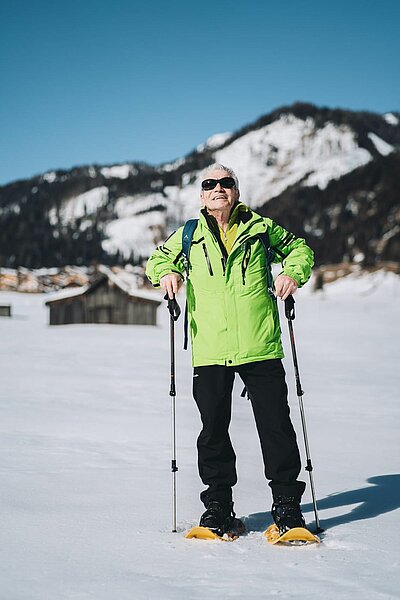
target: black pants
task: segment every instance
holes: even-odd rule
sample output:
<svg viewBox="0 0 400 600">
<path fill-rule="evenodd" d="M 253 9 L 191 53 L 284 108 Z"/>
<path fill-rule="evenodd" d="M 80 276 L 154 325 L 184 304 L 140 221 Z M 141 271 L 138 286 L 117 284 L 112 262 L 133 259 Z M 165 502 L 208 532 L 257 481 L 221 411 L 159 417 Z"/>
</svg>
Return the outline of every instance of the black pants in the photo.
<svg viewBox="0 0 400 600">
<path fill-rule="evenodd" d="M 236 371 L 246 386 L 252 406 L 261 446 L 265 469 L 265 476 L 270 482 L 274 498 L 280 495 L 294 496 L 300 500 L 305 488 L 305 483 L 297 480 L 301 467 L 299 452 L 296 440 L 296 435 L 290 419 L 284 368 L 280 359 L 272 359 L 232 367 L 217 365 L 194 367 L 193 395 L 200 412 L 203 428 L 198 438 L 198 464 L 201 481 L 209 487 L 201 493 L 200 498 L 206 506 L 211 500 L 228 501 L 232 500 L 232 487 L 237 482 L 236 459 L 228 431 L 231 417 L 232 390 Z"/>
</svg>

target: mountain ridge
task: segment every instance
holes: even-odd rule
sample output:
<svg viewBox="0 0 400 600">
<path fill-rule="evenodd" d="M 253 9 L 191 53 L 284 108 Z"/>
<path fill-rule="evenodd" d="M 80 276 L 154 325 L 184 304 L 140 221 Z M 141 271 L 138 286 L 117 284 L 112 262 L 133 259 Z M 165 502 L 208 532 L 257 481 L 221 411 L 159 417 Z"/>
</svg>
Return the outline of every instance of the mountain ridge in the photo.
<svg viewBox="0 0 400 600">
<path fill-rule="evenodd" d="M 302 102 L 273 110 L 231 134 L 217 134 L 181 158 L 155 166 L 140 161 L 103 165 L 82 165 L 66 170 L 52 170 L 28 179 L 15 181 L 0 187 L 0 224 L 3 234 L 0 241 L 0 266 L 37 268 L 44 266 L 81 265 L 99 262 L 106 264 L 141 263 L 157 243 L 183 222 L 197 213 L 199 181 L 202 169 L 214 162 L 226 163 L 237 171 L 241 182 L 242 199 L 253 208 L 278 220 L 282 225 L 307 239 L 317 249 L 317 264 L 357 259 L 372 264 L 379 260 L 396 260 L 400 221 L 397 198 L 400 139 L 400 113 L 392 112 L 383 114 L 324 107 Z M 351 211 L 348 207 L 354 194 L 358 198 Z M 333 249 L 333 231 L 338 242 Z M 376 210 L 371 207 L 372 200 L 379 205 Z M 382 237 L 388 243 L 378 244 Z M 327 206 L 332 216 L 327 217 Z"/>
</svg>

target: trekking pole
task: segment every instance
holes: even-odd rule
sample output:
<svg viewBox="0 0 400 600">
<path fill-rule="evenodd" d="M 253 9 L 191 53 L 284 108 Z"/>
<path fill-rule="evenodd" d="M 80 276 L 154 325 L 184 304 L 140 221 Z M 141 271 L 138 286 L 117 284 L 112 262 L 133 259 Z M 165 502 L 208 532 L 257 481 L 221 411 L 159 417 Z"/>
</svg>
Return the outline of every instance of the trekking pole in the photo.
<svg viewBox="0 0 400 600">
<path fill-rule="evenodd" d="M 295 375 L 297 395 L 299 402 L 302 426 L 307 462 L 305 469 L 308 471 L 309 475 L 316 525 L 316 533 L 322 532 L 323 530 L 320 526 L 318 515 L 317 505 L 315 493 L 313 477 L 313 468 L 310 454 L 304 408 L 302 397 L 304 393 L 301 386 L 298 364 L 295 343 L 293 324 L 292 322 L 295 318 L 295 313 L 294 306 L 295 302 L 293 296 L 289 295 L 287 299 L 285 299 L 285 314 L 288 321 L 290 339 Z"/>
<path fill-rule="evenodd" d="M 163 298 L 167 300 L 167 305 L 170 315 L 170 394 L 172 402 L 171 405 L 171 426 L 172 450 L 171 471 L 173 476 L 172 487 L 172 532 L 177 532 L 177 512 L 176 477 L 176 473 L 178 470 L 176 459 L 176 397 L 175 374 L 175 322 L 179 318 L 181 311 L 179 306 L 174 296 L 171 300 L 168 295 L 168 294 Z"/>
</svg>

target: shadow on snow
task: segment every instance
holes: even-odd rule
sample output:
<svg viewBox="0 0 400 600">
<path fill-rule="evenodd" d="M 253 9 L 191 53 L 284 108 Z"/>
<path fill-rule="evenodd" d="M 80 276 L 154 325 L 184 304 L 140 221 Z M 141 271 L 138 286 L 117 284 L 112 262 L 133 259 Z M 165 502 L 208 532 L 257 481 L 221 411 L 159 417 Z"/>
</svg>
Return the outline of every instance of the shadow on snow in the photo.
<svg viewBox="0 0 400 600">
<path fill-rule="evenodd" d="M 366 480 L 371 485 L 354 490 L 333 493 L 322 499 L 317 498 L 318 514 L 322 528 L 326 530 L 336 526 L 360 520 L 369 519 L 394 510 L 400 507 L 400 474 L 392 474 L 371 477 Z M 269 511 L 261 513 L 255 513 L 243 518 L 247 529 L 251 531 L 264 531 L 272 521 Z M 322 511 L 347 506 L 357 504 L 353 509 L 340 515 L 324 519 Z M 304 513 L 314 513 L 313 504 L 309 503 L 301 506 Z M 316 523 L 309 523 L 311 531 Z"/>
</svg>

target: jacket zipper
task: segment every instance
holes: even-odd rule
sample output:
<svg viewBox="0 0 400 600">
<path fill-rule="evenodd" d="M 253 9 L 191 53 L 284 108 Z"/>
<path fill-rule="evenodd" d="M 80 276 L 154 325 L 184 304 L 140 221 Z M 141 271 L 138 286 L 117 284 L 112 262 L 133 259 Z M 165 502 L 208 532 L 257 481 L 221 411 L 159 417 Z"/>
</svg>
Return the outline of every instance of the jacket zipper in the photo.
<svg viewBox="0 0 400 600">
<path fill-rule="evenodd" d="M 250 259 L 251 251 L 251 247 L 247 240 L 246 242 L 242 243 L 242 246 L 243 256 L 241 268 L 242 272 L 242 282 L 244 286 L 245 284 L 245 276 L 246 272 Z"/>
<path fill-rule="evenodd" d="M 225 277 L 226 269 L 226 262 L 224 258 L 225 257 L 221 257 L 221 261 L 223 274 Z"/>
<path fill-rule="evenodd" d="M 226 272 L 226 268 L 228 256 L 226 249 L 223 245 L 218 239 L 216 235 L 207 222 L 207 227 L 217 243 L 222 255 L 221 260 L 223 275 L 225 276 Z M 233 253 L 233 249 L 240 238 L 244 238 L 241 243 L 242 244 L 252 237 L 248 231 L 245 231 L 235 240 L 231 251 L 231 255 Z M 263 221 L 262 217 L 253 222 L 252 226 L 259 223 Z M 243 280 L 246 274 L 242 274 Z M 245 268 L 247 268 L 247 263 Z"/>
<path fill-rule="evenodd" d="M 223 274 L 225 277 L 226 271 L 226 266 L 228 255 L 226 250 L 224 246 L 220 242 L 217 237 L 213 230 L 208 226 L 208 229 L 215 240 L 220 250 L 222 256 L 221 257 L 221 261 Z"/>
<path fill-rule="evenodd" d="M 203 243 L 202 246 L 206 260 L 208 267 L 210 275 L 212 276 L 214 275 L 213 272 L 210 259 L 209 257 L 205 243 Z"/>
</svg>

